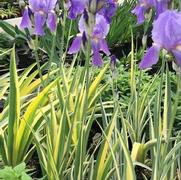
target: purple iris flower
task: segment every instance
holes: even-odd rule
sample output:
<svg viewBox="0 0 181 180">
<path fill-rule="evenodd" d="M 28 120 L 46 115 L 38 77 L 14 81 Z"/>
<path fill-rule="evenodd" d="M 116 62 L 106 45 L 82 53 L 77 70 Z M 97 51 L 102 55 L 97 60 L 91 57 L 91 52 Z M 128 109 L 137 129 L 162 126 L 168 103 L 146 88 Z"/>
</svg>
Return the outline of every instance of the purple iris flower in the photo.
<svg viewBox="0 0 181 180">
<path fill-rule="evenodd" d="M 136 15 L 137 17 L 137 23 L 139 24 L 143 23 L 145 18 L 144 15 L 146 11 L 155 5 L 155 0 L 139 0 L 138 4 L 136 6 L 132 11 L 132 13 Z"/>
<path fill-rule="evenodd" d="M 111 21 L 111 19 L 114 15 L 117 9 L 118 4 L 116 0 L 107 0 L 104 4 L 102 8 L 99 10 L 99 14 L 105 15 L 104 16 L 108 22 L 109 24 Z"/>
<path fill-rule="evenodd" d="M 150 67 L 158 62 L 159 57 L 159 53 L 161 49 L 164 49 L 173 54 L 176 59 L 178 65 L 181 66 L 181 12 L 179 12 L 172 10 L 166 10 L 166 11 L 162 13 L 154 23 L 153 26 L 152 35 L 153 43 L 152 47 L 148 49 L 147 53 L 144 56 L 140 64 L 140 68 L 143 69 Z"/>
<path fill-rule="evenodd" d="M 145 18 L 145 14 L 149 9 L 154 8 L 156 12 L 156 17 L 157 19 L 159 15 L 166 10 L 167 10 L 168 0 L 139 0 L 139 1 L 137 5 L 132 11 L 132 13 L 136 15 L 137 17 L 137 23 L 140 24 L 144 22 Z"/>
<path fill-rule="evenodd" d="M 79 52 L 82 46 L 84 49 L 87 39 L 91 40 L 90 41 L 91 47 L 93 55 L 92 59 L 92 63 L 97 66 L 101 66 L 103 65 L 103 61 L 100 54 L 100 51 L 103 51 L 106 55 L 110 56 L 110 53 L 106 40 L 105 40 L 110 28 L 111 19 L 114 14 L 115 14 L 117 6 L 117 0 L 69 0 L 70 7 L 69 10 L 69 18 L 73 19 L 77 17 L 78 15 L 82 14 L 79 23 L 79 30 L 80 32 L 75 39 L 74 39 L 68 52 L 69 54 L 73 54 Z"/>
<path fill-rule="evenodd" d="M 51 31 L 55 31 L 56 27 L 56 15 L 54 9 L 57 2 L 57 0 L 29 0 L 29 6 L 25 8 L 23 15 L 22 21 L 20 26 L 23 28 L 30 28 L 31 26 L 31 22 L 30 17 L 33 13 L 34 16 L 35 34 L 40 36 L 44 35 L 44 28 L 45 22 Z"/>
<path fill-rule="evenodd" d="M 97 14 L 96 13 L 95 20 L 95 24 L 91 33 L 91 35 L 88 28 L 87 27 L 85 17 L 83 14 L 79 22 L 79 30 L 80 32 L 74 40 L 68 52 L 69 54 L 73 54 L 78 52 L 79 51 L 80 51 L 82 45 L 84 45 L 86 39 L 89 37 L 91 41 L 91 46 L 93 54 L 92 63 L 96 66 L 101 66 L 103 65 L 103 61 L 100 54 L 100 51 L 103 51 L 106 55 L 110 55 L 110 51 L 109 51 L 107 43 L 105 39 L 109 31 L 110 26 L 108 22 L 106 20 L 103 15 Z"/>
<path fill-rule="evenodd" d="M 115 14 L 117 7 L 117 1 L 115 0 L 68 0 L 66 4 L 69 5 L 69 17 L 70 19 L 74 19 L 79 15 L 83 14 L 83 13 L 85 9 L 89 12 L 93 14 L 99 13 L 100 14 L 104 15 L 104 16 L 109 23 L 111 22 L 111 19 L 114 14 Z"/>
<path fill-rule="evenodd" d="M 69 8 L 69 17 L 70 19 L 74 19 L 79 15 L 83 13 L 85 8 L 86 8 L 86 0 L 68 0 L 68 2 L 66 2 L 70 5 Z"/>
</svg>

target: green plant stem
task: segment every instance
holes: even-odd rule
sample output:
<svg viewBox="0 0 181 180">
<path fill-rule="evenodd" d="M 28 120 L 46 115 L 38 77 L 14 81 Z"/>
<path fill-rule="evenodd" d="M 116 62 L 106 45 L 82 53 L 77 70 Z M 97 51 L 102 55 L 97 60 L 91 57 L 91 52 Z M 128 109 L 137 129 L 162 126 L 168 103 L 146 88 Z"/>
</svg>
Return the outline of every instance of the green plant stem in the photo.
<svg viewBox="0 0 181 180">
<path fill-rule="evenodd" d="M 63 63 L 65 61 L 67 52 L 69 47 L 69 44 L 71 33 L 73 22 L 73 20 L 71 20 L 69 28 L 68 37 L 67 44 L 66 42 L 66 47 L 63 58 Z"/>
<path fill-rule="evenodd" d="M 62 66 L 64 62 L 63 61 L 64 58 L 63 57 L 64 41 L 65 32 L 65 28 L 66 22 L 67 12 L 65 11 L 63 15 L 62 26 L 62 33 L 61 40 L 60 55 L 60 72 L 62 70 Z"/>
<path fill-rule="evenodd" d="M 60 55 L 59 70 L 59 76 L 63 78 L 63 80 L 67 79 L 65 77 L 65 73 L 63 65 L 64 65 L 63 53 L 64 51 L 63 52 L 64 48 L 64 42 L 65 30 L 65 26 L 66 22 L 67 12 L 65 11 L 63 15 L 62 26 L 62 33 L 61 38 L 60 51 Z"/>
<path fill-rule="evenodd" d="M 90 66 L 89 68 L 90 62 L 90 55 L 91 51 L 90 44 L 90 40 L 88 43 L 87 53 L 86 51 L 86 67 L 85 65 L 86 71 L 86 88 L 85 103 L 85 108 L 86 112 L 85 110 L 84 113 L 83 120 L 85 124 L 86 121 L 86 117 L 88 105 L 88 99 L 89 89 L 89 85 L 90 71 Z"/>
<path fill-rule="evenodd" d="M 48 64 L 48 71 L 47 80 L 49 83 L 49 79 L 51 70 L 51 65 L 53 61 L 55 51 L 56 43 L 56 37 L 57 27 L 55 31 L 53 34 L 53 41 L 51 51 L 50 58 Z"/>
<path fill-rule="evenodd" d="M 155 111 L 154 113 L 155 127 L 154 125 L 155 129 L 154 129 L 155 131 L 155 135 L 156 137 L 160 137 L 160 134 L 159 129 L 161 125 L 160 124 L 160 118 L 161 108 L 162 94 L 163 78 L 164 71 L 165 67 L 165 62 L 163 56 L 162 57 L 162 63 L 160 71 L 161 76 L 160 81 L 160 82 L 157 93 L 156 98 L 157 98 L 156 101 Z"/>
<path fill-rule="evenodd" d="M 84 142 L 85 137 L 84 132 L 85 134 L 84 130 L 86 125 L 86 120 L 88 108 L 88 101 L 89 89 L 90 73 L 90 66 L 89 68 L 90 62 L 90 52 L 91 54 L 90 40 L 88 40 L 85 56 L 86 56 L 85 70 L 85 76 L 86 74 L 85 81 L 86 81 L 85 84 L 85 90 L 84 103 L 83 101 L 84 105 L 82 117 L 82 121 L 81 126 L 82 124 L 80 135 L 80 142 L 79 140 L 80 144 L 80 151 L 79 155 L 80 159 L 79 168 L 78 179 L 82 180 L 81 179 L 83 178 L 83 163 L 86 151 L 86 148 Z"/>
<path fill-rule="evenodd" d="M 42 72 L 41 71 L 41 67 L 38 54 L 38 36 L 36 36 L 34 43 L 34 47 L 35 57 L 38 69 L 38 71 L 41 81 L 43 88 L 45 88 L 45 84 L 43 78 Z"/>
<path fill-rule="evenodd" d="M 131 37 L 132 35 L 131 44 L 131 83 L 130 81 L 131 87 L 131 93 L 132 99 L 134 97 L 136 89 L 135 84 L 135 76 L 134 61 L 134 48 L 133 33 L 131 28 Z"/>
</svg>

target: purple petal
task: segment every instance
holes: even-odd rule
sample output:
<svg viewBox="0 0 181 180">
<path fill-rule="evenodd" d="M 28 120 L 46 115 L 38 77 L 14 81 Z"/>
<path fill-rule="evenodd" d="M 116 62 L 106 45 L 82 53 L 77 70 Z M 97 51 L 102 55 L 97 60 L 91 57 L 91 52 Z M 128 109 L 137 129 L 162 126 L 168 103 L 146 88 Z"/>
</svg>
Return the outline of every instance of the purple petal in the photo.
<svg viewBox="0 0 181 180">
<path fill-rule="evenodd" d="M 73 41 L 71 46 L 68 51 L 68 54 L 72 54 L 77 53 L 80 49 L 81 48 L 82 36 L 77 36 Z"/>
<path fill-rule="evenodd" d="M 82 33 L 86 32 L 85 21 L 84 20 L 84 16 L 83 14 L 80 18 L 78 25 L 79 27 L 79 31 Z"/>
<path fill-rule="evenodd" d="M 40 36 L 44 35 L 44 25 L 46 21 L 46 17 L 45 14 L 41 13 L 36 13 L 34 14 L 35 28 L 35 33 L 36 35 L 40 35 Z"/>
<path fill-rule="evenodd" d="M 145 11 L 144 7 L 140 6 L 142 5 L 137 5 L 131 12 L 137 16 L 137 24 L 142 24 L 143 23 L 145 19 L 144 15 Z"/>
<path fill-rule="evenodd" d="M 158 62 L 159 56 L 160 47 L 154 45 L 150 48 L 149 48 L 147 52 L 144 56 L 139 66 L 141 70 L 142 69 L 145 69 L 150 67 Z"/>
<path fill-rule="evenodd" d="M 173 55 L 174 55 L 179 66 L 181 67 L 181 51 L 177 50 L 172 50 Z"/>
<path fill-rule="evenodd" d="M 36 13 L 35 12 L 40 10 L 40 5 L 43 6 L 41 5 L 45 6 L 45 2 L 44 4 L 43 0 L 29 0 L 29 6 L 32 11 L 32 12 Z"/>
<path fill-rule="evenodd" d="M 56 5 L 57 1 L 58 0 L 47 0 L 47 8 L 49 11 L 54 9 Z"/>
<path fill-rule="evenodd" d="M 103 65 L 103 61 L 100 55 L 99 50 L 100 50 L 99 43 L 98 43 L 94 41 L 92 41 L 92 47 L 93 53 L 93 57 L 92 61 L 93 65 L 101 67 Z"/>
<path fill-rule="evenodd" d="M 108 56 L 111 54 L 108 47 L 107 43 L 105 39 L 102 39 L 100 42 L 100 49 Z"/>
<path fill-rule="evenodd" d="M 30 28 L 31 26 L 31 21 L 29 15 L 28 7 L 26 7 L 23 13 L 22 21 L 21 22 L 20 27 L 23 28 Z"/>
<path fill-rule="evenodd" d="M 57 2 L 57 0 L 29 0 L 29 6 L 31 10 L 35 13 L 39 11 L 43 11 L 43 12 L 47 13 L 54 9 Z"/>
<path fill-rule="evenodd" d="M 156 16 L 157 18 L 160 14 L 166 10 L 168 5 L 168 1 L 166 0 L 158 0 L 160 1 L 156 1 Z"/>
<path fill-rule="evenodd" d="M 118 3 L 116 1 L 112 0 L 108 0 L 107 3 L 105 3 L 103 7 L 100 9 L 99 14 L 105 15 L 104 16 L 109 24 L 110 22 L 111 24 L 111 19 L 114 15 L 117 9 Z"/>
<path fill-rule="evenodd" d="M 85 8 L 85 4 L 84 0 L 72 0 L 71 3 L 71 5 L 69 13 L 69 17 L 70 19 L 74 19 L 78 16 L 76 15 L 82 14 Z"/>
<path fill-rule="evenodd" d="M 153 27 L 152 34 L 152 38 L 155 43 L 158 44 L 163 47 L 169 51 L 171 51 L 177 44 L 177 42 L 181 40 L 181 30 L 180 32 L 181 24 L 181 13 L 175 11 L 168 10 L 159 15 L 158 19 L 154 22 Z"/>
<path fill-rule="evenodd" d="M 109 32 L 110 26 L 107 21 L 104 17 L 103 15 L 97 14 L 96 15 L 96 23 L 93 30 L 93 36 L 94 36 L 100 39 L 104 39 L 107 35 Z"/>
<path fill-rule="evenodd" d="M 50 30 L 54 32 L 56 28 L 56 16 L 54 12 L 50 12 L 49 14 L 48 12 L 47 25 L 48 26 Z"/>
</svg>

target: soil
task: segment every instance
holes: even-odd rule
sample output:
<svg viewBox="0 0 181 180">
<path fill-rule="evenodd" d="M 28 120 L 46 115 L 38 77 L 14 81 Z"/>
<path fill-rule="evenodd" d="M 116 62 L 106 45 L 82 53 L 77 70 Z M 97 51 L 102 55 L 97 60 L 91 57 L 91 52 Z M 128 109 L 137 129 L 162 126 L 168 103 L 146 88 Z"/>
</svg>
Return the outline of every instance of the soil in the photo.
<svg viewBox="0 0 181 180">
<path fill-rule="evenodd" d="M 152 179 L 151 178 L 151 172 L 148 170 L 142 167 L 138 166 L 135 167 L 135 168 L 137 180 L 143 180 L 145 175 L 145 178 L 146 176 L 148 180 Z"/>
<path fill-rule="evenodd" d="M 0 100 L 0 114 L 3 110 L 4 104 L 4 101 L 2 100 Z"/>
<path fill-rule="evenodd" d="M 35 152 L 31 159 L 29 161 L 27 165 L 28 170 L 29 169 L 32 169 L 32 173 L 31 177 L 34 179 L 37 179 L 42 177 L 41 169 L 37 153 Z"/>
</svg>

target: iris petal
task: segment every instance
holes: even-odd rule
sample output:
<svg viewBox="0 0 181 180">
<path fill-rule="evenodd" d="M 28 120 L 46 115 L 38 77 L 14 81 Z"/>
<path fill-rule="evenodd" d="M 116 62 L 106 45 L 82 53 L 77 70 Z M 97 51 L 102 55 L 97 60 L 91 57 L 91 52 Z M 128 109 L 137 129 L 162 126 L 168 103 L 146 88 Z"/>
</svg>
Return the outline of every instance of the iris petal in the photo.
<svg viewBox="0 0 181 180">
<path fill-rule="evenodd" d="M 82 36 L 77 36 L 73 41 L 71 47 L 69 49 L 68 54 L 72 54 L 77 53 L 80 49 L 81 48 Z"/>
<path fill-rule="evenodd" d="M 103 52 L 107 55 L 109 56 L 111 54 L 108 47 L 107 43 L 105 39 L 102 39 L 100 42 L 100 47 Z"/>
<path fill-rule="evenodd" d="M 40 35 L 40 36 L 44 35 L 44 25 L 46 21 L 46 16 L 42 13 L 36 13 L 34 14 L 35 26 L 35 33 L 36 35 Z"/>
<path fill-rule="evenodd" d="M 144 56 L 139 66 L 141 68 L 139 69 L 144 69 L 148 68 L 157 63 L 159 58 L 159 54 L 160 48 L 158 46 L 154 45 L 150 48 L 149 48 L 147 52 Z"/>
<path fill-rule="evenodd" d="M 28 7 L 26 7 L 23 13 L 22 21 L 21 22 L 20 27 L 23 28 L 27 28 L 31 27 L 31 23 L 29 15 Z"/>
<path fill-rule="evenodd" d="M 156 1 L 156 15 L 157 17 L 163 12 L 167 9 L 168 4 L 168 0 L 158 0 L 160 1 Z"/>
<path fill-rule="evenodd" d="M 101 67 L 103 65 L 103 61 L 100 55 L 99 50 L 100 50 L 99 43 L 98 43 L 94 41 L 92 41 L 92 47 L 93 53 L 93 57 L 92 61 L 93 65 Z"/>
<path fill-rule="evenodd" d="M 53 10 L 54 9 L 57 2 L 57 0 L 47 0 L 47 7 L 49 10 Z"/>
<path fill-rule="evenodd" d="M 56 27 L 56 16 L 54 12 L 50 12 L 49 14 L 48 12 L 47 24 L 48 28 L 52 31 L 55 31 Z"/>
<path fill-rule="evenodd" d="M 83 14 L 80 18 L 78 25 L 79 27 L 79 31 L 82 33 L 86 32 L 85 21 L 84 22 L 84 18 Z"/>
<path fill-rule="evenodd" d="M 145 8 L 143 7 L 139 4 L 132 10 L 132 14 L 133 12 L 137 17 L 137 23 L 140 24 L 144 22 L 145 16 L 144 18 Z"/>
<path fill-rule="evenodd" d="M 32 11 L 33 12 L 35 12 L 39 10 L 39 6 L 41 2 L 40 0 L 29 0 L 29 4 L 30 8 Z M 44 1 L 45 0 L 43 0 L 43 1 Z"/>
<path fill-rule="evenodd" d="M 93 36 L 97 36 L 95 37 L 102 39 L 106 37 L 109 32 L 110 26 L 107 22 L 104 16 L 102 15 L 96 14 L 96 23 L 93 30 Z"/>
<path fill-rule="evenodd" d="M 181 67 L 181 51 L 177 50 L 173 50 L 172 52 L 175 57 L 177 62 L 180 67 Z"/>
<path fill-rule="evenodd" d="M 71 5 L 69 13 L 69 17 L 70 19 L 74 19 L 78 16 L 76 15 L 82 14 L 85 8 L 85 1 L 83 0 L 72 0 L 71 3 Z"/>
</svg>

